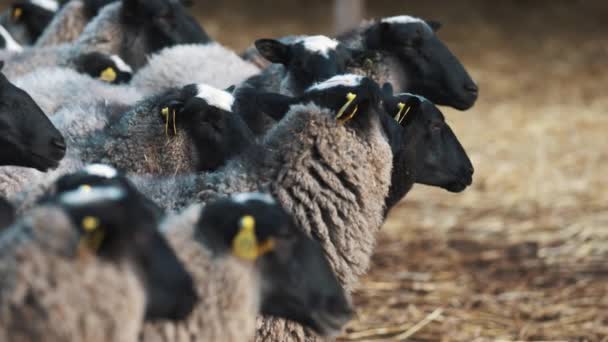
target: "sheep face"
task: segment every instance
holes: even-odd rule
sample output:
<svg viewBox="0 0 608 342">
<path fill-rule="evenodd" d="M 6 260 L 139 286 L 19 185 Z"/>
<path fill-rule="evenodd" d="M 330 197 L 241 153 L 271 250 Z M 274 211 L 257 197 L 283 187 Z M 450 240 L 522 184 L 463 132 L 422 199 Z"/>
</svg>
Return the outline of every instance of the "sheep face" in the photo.
<svg viewBox="0 0 608 342">
<path fill-rule="evenodd" d="M 42 171 L 57 167 L 60 160 L 65 156 L 66 146 L 63 137 L 29 95 L 9 82 L 5 76 L 0 74 L 0 142 L 3 147 L 0 151 L 0 165 L 10 165 L 32 167 Z M 0 70 L 4 64 L 0 62 Z"/>
<path fill-rule="evenodd" d="M 21 0 L 13 2 L 9 10 L 9 17 L 8 22 L 3 23 L 16 40 L 27 45 L 34 43 L 51 21 L 59 6 L 56 1 L 50 0 L 35 1 L 29 0 Z"/>
<path fill-rule="evenodd" d="M 428 22 L 412 17 L 403 16 L 383 19 L 370 27 L 366 33 L 366 41 L 368 49 L 386 51 L 396 55 L 406 69 L 410 82 L 406 88 L 411 92 L 423 95 L 436 104 L 448 105 L 461 110 L 465 110 L 473 106 L 478 96 L 478 88 L 464 67 L 441 40 L 435 34 L 441 25 L 434 22 Z"/>
<path fill-rule="evenodd" d="M 385 108 L 392 118 L 387 119 L 390 123 L 389 131 L 394 131 L 398 123 L 397 132 L 390 134 L 392 147 L 396 161 L 401 160 L 401 165 L 397 164 L 394 171 L 403 173 L 397 177 L 412 177 L 416 183 L 440 187 L 452 192 L 460 192 L 472 183 L 472 177 L 474 169 L 464 149 L 454 133 L 446 122 L 444 116 L 434 104 L 420 96 L 408 94 L 400 94 L 393 98 L 385 101 Z"/>
<path fill-rule="evenodd" d="M 130 66 L 138 68 L 147 63 L 147 56 L 166 47 L 181 44 L 192 44 L 209 42 L 209 38 L 194 17 L 188 14 L 180 2 L 165 0 L 123 0 L 122 14 L 121 19 L 126 28 L 125 37 L 120 54 Z"/>
<path fill-rule="evenodd" d="M 323 81 L 333 76 L 346 72 L 346 63 L 350 58 L 350 52 L 337 41 L 324 36 L 308 36 L 297 39 L 291 43 L 286 44 L 274 39 L 260 39 L 255 42 L 255 46 L 263 57 L 272 62 L 284 65 L 289 74 L 294 87 L 294 93 L 299 94 L 314 83 Z"/>
<path fill-rule="evenodd" d="M 232 112 L 234 97 L 228 92 L 203 84 L 192 84 L 170 93 L 161 100 L 161 116 L 167 125 L 169 134 L 179 129 L 184 129 L 193 141 L 198 157 L 197 170 L 202 171 L 215 170 L 224 164 L 226 160 L 230 159 L 244 150 L 251 144 L 254 139 L 251 132 L 241 117 Z"/>
<path fill-rule="evenodd" d="M 161 319 L 180 320 L 186 317 L 192 310 L 197 298 L 192 279 L 157 228 L 158 222 L 155 216 L 131 189 L 118 186 L 82 186 L 77 189 L 59 194 L 56 199 L 60 207 L 64 209 L 81 235 L 79 246 L 79 253 L 92 253 L 109 262 L 130 264 L 139 276 L 146 291 L 146 302 L 145 319 L 150 320 Z"/>
<path fill-rule="evenodd" d="M 98 52 L 93 52 L 80 55 L 74 60 L 75 68 L 78 72 L 86 74 L 92 77 L 109 83 L 116 84 L 127 83 L 131 80 L 133 71 L 131 67 L 126 64 L 119 56 L 114 55 L 112 56 Z"/>
<path fill-rule="evenodd" d="M 328 335 L 339 331 L 352 315 L 352 309 L 344 291 L 335 276 L 319 243 L 306 236 L 298 229 L 290 216 L 268 195 L 245 193 L 211 203 L 204 208 L 197 228 L 197 237 L 205 243 L 215 254 L 230 253 L 253 264 L 260 276 L 261 284 L 261 313 L 292 320 L 312 328 L 322 334 Z"/>
</svg>

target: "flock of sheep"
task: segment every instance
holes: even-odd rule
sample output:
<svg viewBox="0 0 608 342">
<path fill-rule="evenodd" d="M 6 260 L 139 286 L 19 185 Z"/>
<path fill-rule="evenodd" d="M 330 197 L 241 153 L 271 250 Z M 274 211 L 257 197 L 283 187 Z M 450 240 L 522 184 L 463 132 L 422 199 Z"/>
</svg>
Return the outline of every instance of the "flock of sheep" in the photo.
<svg viewBox="0 0 608 342">
<path fill-rule="evenodd" d="M 259 40 L 240 56 L 211 39 L 188 11 L 188 3 L 171 0 L 71 0 L 61 4 L 51 0 L 16 1 L 0 18 L 2 75 L 0 79 L 0 197 L 0 341 L 310 341 L 335 337 L 354 314 L 348 295 L 369 266 L 377 234 L 391 208 L 417 183 L 460 192 L 472 183 L 473 165 L 436 104 L 467 110 L 476 102 L 478 88 L 459 61 L 435 34 L 440 24 L 404 15 L 368 21 L 336 38 L 303 35 Z"/>
</svg>

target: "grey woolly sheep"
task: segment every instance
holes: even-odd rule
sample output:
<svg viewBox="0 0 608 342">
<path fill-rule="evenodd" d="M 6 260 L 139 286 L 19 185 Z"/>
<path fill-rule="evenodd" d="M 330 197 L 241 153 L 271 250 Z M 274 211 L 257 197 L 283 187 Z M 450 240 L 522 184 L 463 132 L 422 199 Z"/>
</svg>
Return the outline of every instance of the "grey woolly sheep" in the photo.
<svg viewBox="0 0 608 342">
<path fill-rule="evenodd" d="M 155 218 L 129 189 L 116 186 L 84 188 L 62 193 L 26 215 L 21 221 L 0 233 L 0 325 L 0 339 L 4 341 L 28 340 L 61 341 L 135 341 L 143 319 L 182 319 L 188 315 L 196 301 L 192 280 L 183 268 L 157 229 Z"/>
<path fill-rule="evenodd" d="M 35 47 L 41 47 L 50 46 L 73 42 L 82 32 L 90 19 L 85 11 L 85 5 L 83 1 L 79 0 L 72 0 L 62 6 L 42 33 L 35 42 Z"/>
<path fill-rule="evenodd" d="M 83 31 L 90 20 L 95 17 L 104 6 L 116 0 L 71 0 L 62 6 L 45 29 L 40 36 L 35 42 L 35 46 L 40 47 L 56 45 L 73 42 L 78 38 Z"/>
<path fill-rule="evenodd" d="M 182 45 L 166 48 L 150 58 L 147 64 L 135 74 L 130 84 L 138 90 L 145 94 L 156 94 L 169 89 L 183 86 L 193 83 L 204 83 L 222 89 L 226 88 L 232 85 L 239 84 L 251 76 L 259 73 L 259 69 L 250 63 L 244 61 L 232 51 L 217 43 L 208 43 L 210 44 Z"/>
<path fill-rule="evenodd" d="M 171 2 L 164 0 L 151 1 L 137 0 L 124 0 L 103 7 L 99 13 L 86 27 L 83 32 L 74 43 L 40 48 L 28 48 L 20 53 L 0 53 L 0 59 L 4 59 L 7 63 L 9 76 L 14 77 L 24 74 L 39 66 L 73 66 L 74 59 L 83 54 L 91 52 L 99 52 L 111 55 L 118 55 L 134 68 L 139 68 L 146 63 L 149 54 L 171 45 L 205 42 L 209 39 L 196 20 L 187 14 L 179 3 Z M 173 16 L 166 15 L 172 12 Z M 164 26 L 159 29 L 158 25 Z M 137 45 L 133 46 L 134 41 Z"/>
<path fill-rule="evenodd" d="M 297 320 L 313 327 L 323 334 L 333 333 L 341 327 L 351 315 L 350 305 L 331 270 L 318 243 L 307 237 L 294 225 L 291 219 L 270 196 L 258 193 L 239 193 L 227 199 L 209 203 L 201 210 L 202 205 L 194 205 L 182 213 L 166 221 L 163 229 L 182 260 L 193 273 L 201 300 L 187 321 L 176 323 L 154 323 L 144 325 L 141 341 L 248 341 L 254 337 L 256 317 L 260 311 Z M 247 231 L 258 240 L 251 255 L 235 244 Z"/>
</svg>

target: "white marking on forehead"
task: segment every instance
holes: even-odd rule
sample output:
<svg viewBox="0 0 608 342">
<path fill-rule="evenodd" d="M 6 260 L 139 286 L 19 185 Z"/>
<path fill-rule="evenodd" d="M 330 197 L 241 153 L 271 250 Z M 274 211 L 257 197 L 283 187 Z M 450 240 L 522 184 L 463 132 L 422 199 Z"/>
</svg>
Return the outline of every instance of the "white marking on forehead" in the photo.
<svg viewBox="0 0 608 342">
<path fill-rule="evenodd" d="M 21 45 L 15 41 L 8 31 L 2 26 L 0 24 L 0 35 L 4 38 L 5 42 L 5 46 L 4 49 L 8 51 L 12 51 L 19 52 L 23 51 L 23 49 Z"/>
<path fill-rule="evenodd" d="M 65 193 L 60 196 L 59 200 L 62 204 L 74 207 L 79 207 L 93 204 L 98 202 L 107 201 L 114 201 L 125 197 L 125 193 L 121 188 L 113 186 L 101 187 L 90 187 L 82 186 L 77 189 Z"/>
<path fill-rule="evenodd" d="M 210 105 L 231 112 L 234 101 L 233 95 L 223 90 L 218 89 L 205 84 L 197 84 L 197 88 L 198 94 L 195 96 L 204 100 Z"/>
<path fill-rule="evenodd" d="M 123 72 L 128 73 L 132 73 L 133 71 L 131 67 L 127 64 L 117 55 L 112 55 L 110 58 L 115 64 L 118 69 Z"/>
<path fill-rule="evenodd" d="M 92 164 L 90 165 L 89 165 L 84 168 L 84 172 L 88 174 L 101 177 L 108 178 L 108 179 L 116 177 L 118 173 L 116 169 L 110 166 L 103 164 Z"/>
<path fill-rule="evenodd" d="M 337 75 L 325 81 L 315 84 L 307 89 L 306 92 L 317 90 L 322 90 L 340 86 L 349 87 L 355 87 L 361 84 L 361 82 L 364 78 L 364 76 L 352 74 L 345 74 L 341 75 Z"/>
<path fill-rule="evenodd" d="M 250 201 L 260 201 L 270 205 L 276 204 L 275 200 L 269 195 L 262 193 L 257 192 L 253 193 L 240 193 L 232 195 L 231 198 L 234 202 L 241 204 L 245 204 Z"/>
<path fill-rule="evenodd" d="M 49 11 L 55 12 L 59 9 L 59 5 L 57 1 L 51 0 L 30 0 L 31 3 L 45 9 Z"/>
<path fill-rule="evenodd" d="M 381 22 L 385 23 L 396 24 L 401 24 L 418 23 L 422 23 L 428 26 L 428 24 L 423 20 L 419 18 L 411 16 L 406 15 L 402 15 L 400 16 L 396 16 L 384 18 L 381 19 Z"/>
<path fill-rule="evenodd" d="M 403 96 L 410 96 L 418 98 L 421 102 L 431 102 L 428 99 L 420 95 L 409 93 L 399 93 L 401 94 L 397 94 L 396 97 Z"/>
<path fill-rule="evenodd" d="M 316 52 L 320 54 L 325 57 L 328 57 L 329 50 L 335 50 L 339 43 L 337 40 L 321 35 L 315 36 L 307 36 L 297 39 L 294 43 L 302 43 L 306 49 L 312 52 Z"/>
</svg>

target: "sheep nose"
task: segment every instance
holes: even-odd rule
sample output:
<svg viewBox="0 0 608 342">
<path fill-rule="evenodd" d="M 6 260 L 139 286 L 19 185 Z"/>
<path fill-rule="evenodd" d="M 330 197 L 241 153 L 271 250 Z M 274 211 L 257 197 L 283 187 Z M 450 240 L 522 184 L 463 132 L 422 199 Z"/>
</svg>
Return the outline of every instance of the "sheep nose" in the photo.
<svg viewBox="0 0 608 342">
<path fill-rule="evenodd" d="M 475 83 L 471 82 L 467 82 L 464 86 L 464 90 L 476 96 L 478 95 L 479 89 L 477 85 Z"/>
<path fill-rule="evenodd" d="M 65 151 L 67 147 L 65 141 L 63 137 L 58 137 L 60 138 L 55 138 L 51 140 L 51 145 L 63 151 Z"/>
</svg>

